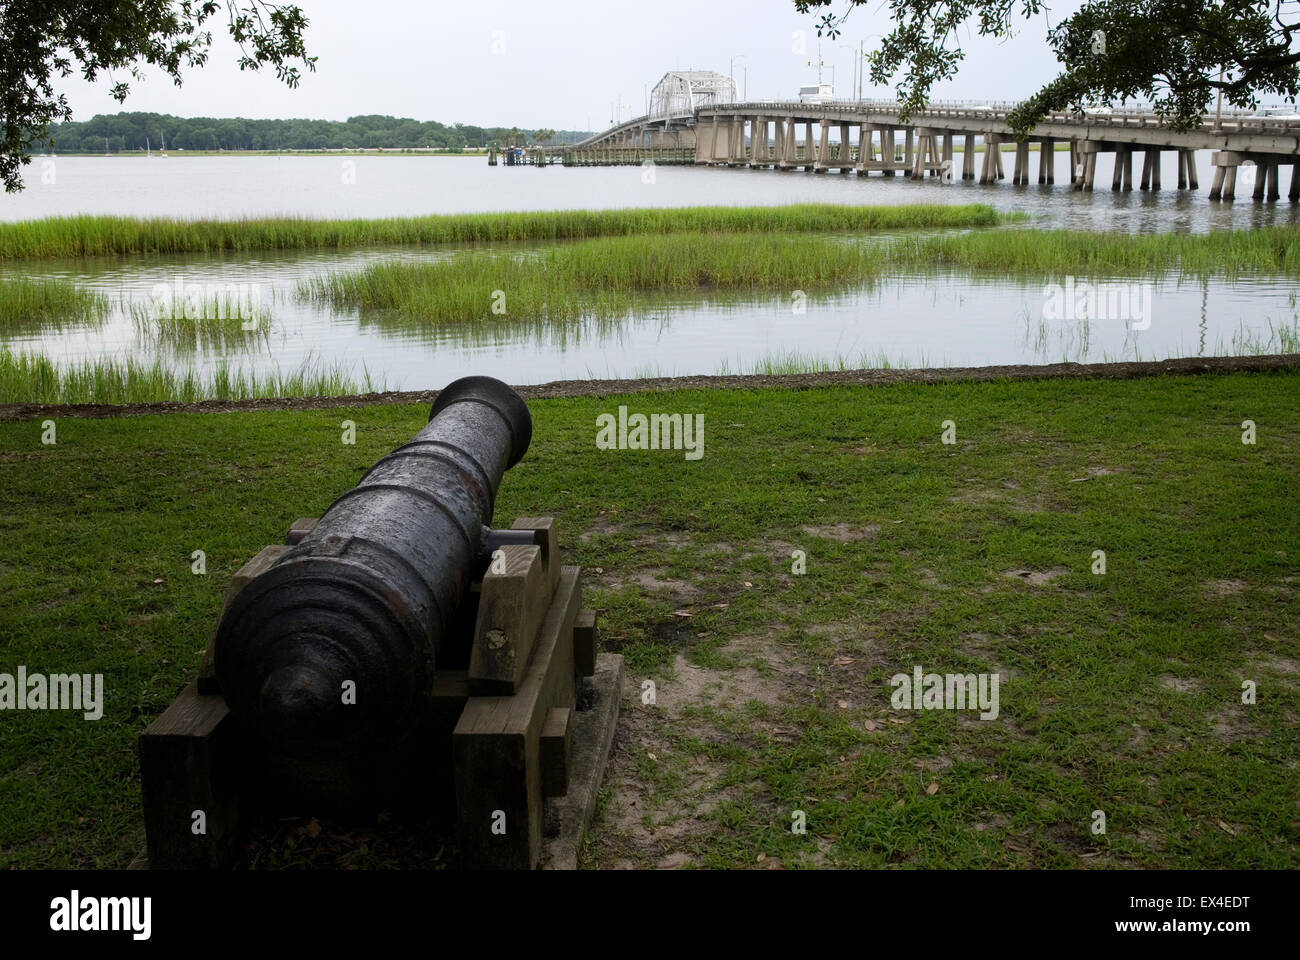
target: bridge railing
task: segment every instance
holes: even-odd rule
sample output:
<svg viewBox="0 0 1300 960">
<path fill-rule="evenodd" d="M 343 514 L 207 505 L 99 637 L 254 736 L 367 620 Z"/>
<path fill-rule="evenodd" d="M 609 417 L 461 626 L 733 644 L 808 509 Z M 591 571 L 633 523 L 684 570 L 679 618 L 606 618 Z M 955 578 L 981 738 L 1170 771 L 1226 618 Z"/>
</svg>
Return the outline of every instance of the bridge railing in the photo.
<svg viewBox="0 0 1300 960">
<path fill-rule="evenodd" d="M 839 99 L 826 102 L 780 101 L 753 101 L 713 105 L 701 109 L 700 113 L 706 115 L 770 115 L 814 110 L 824 113 L 853 115 L 865 112 L 899 114 L 903 109 L 896 101 L 861 99 Z M 1044 122 L 1144 128 L 1162 128 L 1168 126 L 1167 120 L 1148 106 L 1115 109 L 1103 107 L 1086 109 L 1080 112 L 1060 111 L 1045 115 Z M 1222 112 L 1217 122 L 1213 114 L 1202 115 L 1202 129 L 1214 132 L 1281 132 L 1289 136 L 1300 129 L 1300 116 L 1262 116 L 1255 112 L 1238 109 Z M 1003 121 L 1020 104 L 1006 101 L 931 101 L 927 108 L 913 113 L 915 120 L 937 118 L 985 119 Z"/>
</svg>

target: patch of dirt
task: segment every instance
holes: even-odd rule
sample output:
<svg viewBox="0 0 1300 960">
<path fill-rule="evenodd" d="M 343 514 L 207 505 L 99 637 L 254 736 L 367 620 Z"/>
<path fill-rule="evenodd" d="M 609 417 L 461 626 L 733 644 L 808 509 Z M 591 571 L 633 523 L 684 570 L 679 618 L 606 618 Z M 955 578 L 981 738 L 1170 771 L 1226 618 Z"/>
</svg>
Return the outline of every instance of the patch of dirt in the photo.
<svg viewBox="0 0 1300 960">
<path fill-rule="evenodd" d="M 1035 586 L 1041 586 L 1049 584 L 1055 579 L 1070 572 L 1069 568 L 1063 567 L 1053 567 L 1048 570 L 1039 572 L 1025 569 L 1017 569 L 1003 572 L 1003 576 L 1013 579 L 1017 579 Z"/>
<path fill-rule="evenodd" d="M 933 571 L 926 568 L 919 568 L 917 572 L 923 585 L 932 589 L 943 590 L 951 589 L 939 580 L 938 575 Z"/>
<path fill-rule="evenodd" d="M 1269 675 L 1273 678 L 1270 682 L 1293 688 L 1297 685 L 1296 677 L 1300 675 L 1300 663 L 1293 659 L 1263 655 L 1256 655 L 1248 662 L 1244 675 L 1244 679 L 1252 679 L 1259 682 L 1263 679 L 1262 675 Z"/>
<path fill-rule="evenodd" d="M 1113 475 L 1124 472 L 1123 468 L 1119 468 L 1104 466 L 1089 466 L 1085 471 L 1087 475 L 1094 477 Z"/>
<path fill-rule="evenodd" d="M 656 594 L 669 594 L 676 605 L 683 606 L 698 596 L 700 590 L 696 585 L 685 581 L 662 577 L 666 571 L 662 568 L 651 568 L 634 572 L 629 578 L 621 578 L 605 574 L 603 578 L 609 589 L 620 590 L 631 584 L 644 591 Z"/>
<path fill-rule="evenodd" d="M 1220 598 L 1241 593 L 1249 587 L 1246 581 L 1238 579 L 1209 580 L 1201 585 L 1207 596 L 1215 598 Z"/>
<path fill-rule="evenodd" d="M 692 664 L 679 654 L 674 659 L 672 679 L 662 681 L 657 688 L 657 706 L 673 719 L 680 718 L 688 705 L 712 705 L 724 708 L 741 706 L 754 699 L 773 706 L 780 703 L 784 686 L 774 678 L 765 676 L 751 666 L 716 671 Z"/>
<path fill-rule="evenodd" d="M 1162 675 L 1159 679 L 1162 685 L 1168 688 L 1185 693 L 1196 693 L 1200 688 L 1200 681 L 1190 678 L 1181 678 L 1170 675 Z"/>
<path fill-rule="evenodd" d="M 692 846 L 716 832 L 717 825 L 710 815 L 718 803 L 754 786 L 719 786 L 727 765 L 701 755 L 687 755 L 679 743 L 683 732 L 707 741 L 734 742 L 734 733 L 716 727 L 706 719 L 692 720 L 689 729 L 680 723 L 690 707 L 710 705 L 721 711 L 732 711 L 754 700 L 774 706 L 813 683 L 796 660 L 795 649 L 778 644 L 772 636 L 738 635 L 724 651 L 743 665 L 733 668 L 713 669 L 694 664 L 679 654 L 674 659 L 671 677 L 657 681 L 655 706 L 641 704 L 641 676 L 628 676 L 607 778 L 608 801 L 595 826 L 601 838 L 599 865 L 626 863 L 633 868 L 676 869 L 693 863 Z M 756 719 L 752 724 L 755 735 L 795 742 L 801 732 Z M 762 670 L 748 664 L 758 660 L 768 665 Z"/>
<path fill-rule="evenodd" d="M 1256 736 L 1257 732 L 1247 716 L 1245 705 L 1239 705 L 1207 715 L 1211 732 L 1221 741 L 1232 742 Z"/>
<path fill-rule="evenodd" d="M 588 542 L 592 539 L 599 536 L 616 536 L 622 533 L 623 525 L 612 521 L 602 516 L 596 516 L 578 536 L 579 542 Z"/>
<path fill-rule="evenodd" d="M 873 539 L 878 535 L 880 528 L 879 524 L 869 524 L 865 526 L 856 526 L 846 523 L 817 526 L 806 525 L 801 528 L 807 534 L 838 542 L 850 542 Z"/>
<path fill-rule="evenodd" d="M 557 381 L 539 385 L 515 387 L 526 400 L 560 397 L 610 397 L 632 393 L 665 392 L 698 389 L 737 389 L 774 388 L 797 389 L 847 385 L 882 386 L 899 383 L 943 383 L 963 381 L 1074 379 L 1127 379 L 1172 375 L 1291 370 L 1300 368 L 1300 358 L 1286 354 L 1243 357 L 1182 358 L 1149 362 L 1030 364 L 1002 366 L 840 371 L 771 376 L 763 375 L 712 376 L 618 380 Z M 181 413 L 215 413 L 323 409 L 388 404 L 429 404 L 437 397 L 437 391 L 392 391 L 333 397 L 283 398 L 237 401 L 203 401 L 195 403 L 99 404 L 0 404 L 0 420 L 15 421 L 62 416 L 94 418 Z"/>
</svg>

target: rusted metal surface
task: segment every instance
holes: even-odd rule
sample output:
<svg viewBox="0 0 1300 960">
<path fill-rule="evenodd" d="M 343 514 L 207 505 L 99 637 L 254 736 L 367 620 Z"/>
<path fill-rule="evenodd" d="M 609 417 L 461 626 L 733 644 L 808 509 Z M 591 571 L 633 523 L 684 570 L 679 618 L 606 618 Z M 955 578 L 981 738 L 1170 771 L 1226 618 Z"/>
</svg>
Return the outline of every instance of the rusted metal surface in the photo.
<svg viewBox="0 0 1300 960">
<path fill-rule="evenodd" d="M 232 712 L 248 729 L 283 752 L 305 758 L 367 751 L 404 733 L 428 707 L 440 642 L 473 577 L 480 573 L 496 537 L 486 528 L 503 474 L 525 454 L 531 437 L 531 419 L 524 401 L 507 385 L 488 377 L 468 377 L 451 384 L 438 395 L 427 425 L 409 442 L 378 461 L 354 488 L 335 501 L 308 535 L 240 593 L 224 614 L 215 642 L 215 673 Z"/>
</svg>

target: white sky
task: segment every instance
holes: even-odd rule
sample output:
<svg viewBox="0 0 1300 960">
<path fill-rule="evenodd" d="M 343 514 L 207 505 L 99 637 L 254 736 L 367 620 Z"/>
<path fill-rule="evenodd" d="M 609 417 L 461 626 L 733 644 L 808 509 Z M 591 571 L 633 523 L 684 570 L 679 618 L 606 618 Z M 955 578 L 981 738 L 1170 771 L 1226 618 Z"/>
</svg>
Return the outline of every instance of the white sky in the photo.
<svg viewBox="0 0 1300 960">
<path fill-rule="evenodd" d="M 472 3 L 430 0 L 297 0 L 311 22 L 306 35 L 309 52 L 320 57 L 316 69 L 293 91 L 276 81 L 273 72 L 240 73 L 223 21 L 213 27 L 214 43 L 208 65 L 188 74 L 181 88 L 154 72 L 119 106 L 108 94 L 108 77 L 91 84 L 76 78 L 59 83 L 79 121 L 100 113 L 143 111 L 189 116 L 340 119 L 359 114 L 387 114 L 424 120 L 564 129 L 604 129 L 621 101 L 623 119 L 644 113 L 646 92 L 668 69 L 710 69 L 726 74 L 735 55 L 735 78 L 751 99 L 791 99 L 801 84 L 816 81 L 816 16 L 799 16 L 790 0 L 476 0 Z M 1001 43 L 972 36 L 958 79 L 933 91 L 935 99 L 1012 100 L 1022 98 L 1055 75 L 1057 65 L 1046 43 L 1047 18 L 1022 23 L 1017 37 Z M 889 28 L 888 8 L 883 3 L 855 8 L 840 39 L 821 43 L 827 83 L 834 65 L 837 96 L 849 96 L 857 42 Z M 1066 0 L 1050 15 L 1055 23 L 1078 6 L 1078 0 Z M 808 52 L 795 54 L 793 32 L 805 31 Z M 864 96 L 890 96 L 890 89 L 866 87 Z M 832 10 L 842 13 L 849 5 L 840 1 Z"/>
</svg>

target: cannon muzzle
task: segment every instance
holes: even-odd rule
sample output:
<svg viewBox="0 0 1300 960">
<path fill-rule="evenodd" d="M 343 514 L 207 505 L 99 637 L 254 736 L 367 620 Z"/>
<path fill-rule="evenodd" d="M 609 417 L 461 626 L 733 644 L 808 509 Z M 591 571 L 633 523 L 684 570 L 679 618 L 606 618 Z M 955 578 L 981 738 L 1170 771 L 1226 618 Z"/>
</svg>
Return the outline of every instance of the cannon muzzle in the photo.
<svg viewBox="0 0 1300 960">
<path fill-rule="evenodd" d="M 528 407 L 514 390 L 494 378 L 475 376 L 455 381 L 438 394 L 427 424 L 412 440 L 378 461 L 353 489 L 334 501 L 308 536 L 237 594 L 221 620 L 214 643 L 215 672 L 231 712 L 257 734 L 287 753 L 307 756 L 349 745 L 360 751 L 402 733 L 427 704 L 440 643 L 480 564 L 485 532 L 503 474 L 528 450 L 532 428 Z"/>
</svg>

